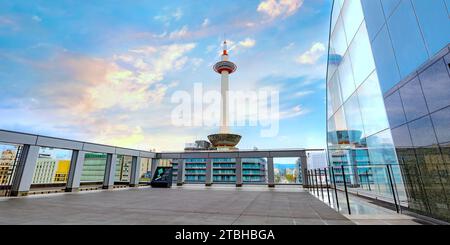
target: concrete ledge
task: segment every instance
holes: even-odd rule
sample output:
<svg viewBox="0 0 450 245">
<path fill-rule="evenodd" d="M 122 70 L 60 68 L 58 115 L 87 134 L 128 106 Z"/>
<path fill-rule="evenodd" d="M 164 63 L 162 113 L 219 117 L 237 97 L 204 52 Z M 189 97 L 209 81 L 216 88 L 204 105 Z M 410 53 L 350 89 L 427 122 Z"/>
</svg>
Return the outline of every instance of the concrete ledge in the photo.
<svg viewBox="0 0 450 245">
<path fill-rule="evenodd" d="M 65 192 L 78 192 L 79 190 L 79 188 L 67 188 L 66 187 Z"/>
<path fill-rule="evenodd" d="M 114 186 L 102 186 L 102 189 L 106 190 L 110 190 L 114 189 Z"/>
</svg>

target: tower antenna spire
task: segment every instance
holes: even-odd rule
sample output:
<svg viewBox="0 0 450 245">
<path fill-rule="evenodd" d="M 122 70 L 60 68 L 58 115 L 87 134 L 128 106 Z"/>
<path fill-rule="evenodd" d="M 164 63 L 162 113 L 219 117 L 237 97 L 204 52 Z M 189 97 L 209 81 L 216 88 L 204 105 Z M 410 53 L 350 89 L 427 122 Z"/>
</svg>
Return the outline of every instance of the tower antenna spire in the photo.
<svg viewBox="0 0 450 245">
<path fill-rule="evenodd" d="M 224 32 L 224 36 L 223 49 L 223 55 L 228 55 L 228 49 L 227 44 L 226 35 Z"/>
</svg>

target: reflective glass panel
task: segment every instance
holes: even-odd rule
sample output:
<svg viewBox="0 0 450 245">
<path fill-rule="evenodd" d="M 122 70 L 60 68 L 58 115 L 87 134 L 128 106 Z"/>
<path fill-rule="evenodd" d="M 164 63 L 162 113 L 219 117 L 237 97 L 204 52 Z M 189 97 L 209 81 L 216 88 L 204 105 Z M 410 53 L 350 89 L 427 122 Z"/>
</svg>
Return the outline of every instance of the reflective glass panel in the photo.
<svg viewBox="0 0 450 245">
<path fill-rule="evenodd" d="M 370 43 L 367 32 L 366 26 L 363 22 L 351 45 L 350 50 L 350 54 L 354 77 L 355 84 L 357 88 L 373 71 L 374 71 L 375 67 Z"/>
<path fill-rule="evenodd" d="M 385 100 L 385 105 L 388 118 L 391 128 L 394 128 L 405 123 L 406 119 L 399 91 L 396 91 L 396 92 L 392 94 L 388 97 Z"/>
<path fill-rule="evenodd" d="M 333 31 L 331 39 L 332 45 L 336 54 L 340 55 L 341 57 L 344 56 L 348 46 L 345 34 L 344 26 L 342 20 L 342 18 L 339 18 L 339 19 L 334 30 Z"/>
<path fill-rule="evenodd" d="M 376 164 L 397 164 L 397 159 L 392 138 L 390 130 L 386 130 L 372 136 L 367 139 L 367 144 L 369 151 L 370 159 L 371 163 Z"/>
<path fill-rule="evenodd" d="M 330 80 L 329 89 L 328 93 L 329 93 L 331 105 L 332 115 L 342 104 L 341 92 L 340 90 L 338 74 L 334 74 L 336 75 Z"/>
<path fill-rule="evenodd" d="M 442 143 L 446 143 L 450 142 L 450 107 L 448 107 L 444 109 L 436 112 L 431 115 L 433 123 L 437 136 L 439 142 Z"/>
<path fill-rule="evenodd" d="M 389 17 L 400 2 L 402 0 L 382 0 L 381 2 L 386 16 Z"/>
<path fill-rule="evenodd" d="M 400 89 L 400 93 L 403 103 L 404 109 L 406 116 L 407 120 L 410 121 L 418 118 L 427 114 L 428 114 L 428 110 L 426 104 L 422 91 L 419 81 L 416 77 L 414 79 Z"/>
<path fill-rule="evenodd" d="M 357 94 L 354 94 L 344 105 L 345 109 L 345 113 L 347 124 L 348 130 L 351 131 L 356 131 L 361 134 L 360 135 L 359 137 L 364 136 L 364 129 L 362 121 L 360 108 Z M 359 139 L 353 139 L 356 141 Z"/>
<path fill-rule="evenodd" d="M 348 56 L 348 52 L 344 57 L 344 58 L 339 68 L 339 74 L 341 89 L 343 100 L 344 101 L 346 101 L 355 90 L 354 78 L 353 77 L 352 67 L 349 55 Z"/>
<path fill-rule="evenodd" d="M 437 62 L 428 68 L 423 72 L 419 76 L 420 80 L 423 90 L 428 106 L 429 110 L 432 112 L 442 108 L 450 105 L 450 77 L 447 71 L 446 65 L 443 59 L 442 59 Z"/>
<path fill-rule="evenodd" d="M 344 2 L 343 10 L 342 8 L 343 13 L 342 15 L 346 33 L 346 35 L 348 43 L 351 43 L 351 41 L 355 35 L 361 24 L 364 18 L 362 10 L 362 8 L 360 0 L 348 0 Z"/>
<path fill-rule="evenodd" d="M 358 96 L 361 109 L 362 116 L 366 137 L 376 133 L 388 128 L 389 126 L 385 108 L 376 72 L 373 72 L 371 76 L 364 82 L 358 90 Z"/>
<path fill-rule="evenodd" d="M 382 26 L 384 25 L 385 21 L 381 3 L 380 0 L 362 0 L 362 4 L 366 23 L 369 35 L 370 40 L 373 40 L 378 32 L 379 32 Z"/>
<path fill-rule="evenodd" d="M 424 38 L 430 52 L 430 56 L 435 54 L 447 45 L 450 41 L 450 23 L 449 14 L 447 11 L 444 1 L 432 1 L 416 0 L 412 0 L 417 17 L 419 21 Z"/>
<path fill-rule="evenodd" d="M 406 124 L 402 126 L 391 130 L 393 140 L 395 144 L 396 148 L 412 148 L 412 143 L 411 138 L 408 127 Z"/>
<path fill-rule="evenodd" d="M 417 147 L 425 147 L 435 145 L 437 145 L 437 142 L 433 127 L 432 126 L 431 120 L 429 116 L 420 119 L 413 122 L 409 123 L 409 127 L 412 141 L 414 146 Z"/>
<path fill-rule="evenodd" d="M 383 93 L 387 92 L 391 88 L 400 81 L 400 75 L 390 40 L 388 31 L 385 25 L 380 32 L 374 40 L 372 44 L 373 53 L 381 88 Z"/>
<path fill-rule="evenodd" d="M 401 1 L 399 6 L 388 21 L 388 24 L 395 55 L 397 60 L 401 76 L 405 77 L 415 70 L 418 66 L 424 62 L 428 57 L 427 51 L 424 44 L 413 8 L 410 1 Z"/>
</svg>

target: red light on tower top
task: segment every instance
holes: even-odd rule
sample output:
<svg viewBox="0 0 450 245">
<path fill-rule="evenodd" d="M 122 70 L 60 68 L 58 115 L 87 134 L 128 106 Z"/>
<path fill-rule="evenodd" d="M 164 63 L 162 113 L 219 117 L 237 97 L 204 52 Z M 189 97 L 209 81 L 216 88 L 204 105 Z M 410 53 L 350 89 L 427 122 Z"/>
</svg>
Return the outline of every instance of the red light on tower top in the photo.
<svg viewBox="0 0 450 245">
<path fill-rule="evenodd" d="M 223 44 L 223 55 L 228 55 L 227 48 L 227 44 L 226 39 Z"/>
</svg>

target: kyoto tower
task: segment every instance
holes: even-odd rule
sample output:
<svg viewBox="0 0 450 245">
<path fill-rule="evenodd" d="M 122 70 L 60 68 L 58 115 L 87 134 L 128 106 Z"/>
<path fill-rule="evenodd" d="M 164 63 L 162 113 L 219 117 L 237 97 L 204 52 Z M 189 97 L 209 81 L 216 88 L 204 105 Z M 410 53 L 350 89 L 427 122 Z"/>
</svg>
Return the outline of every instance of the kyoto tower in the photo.
<svg viewBox="0 0 450 245">
<path fill-rule="evenodd" d="M 236 71 L 237 67 L 233 62 L 229 61 L 227 46 L 227 42 L 224 40 L 223 47 L 222 60 L 214 65 L 214 71 L 221 74 L 221 112 L 220 123 L 221 121 L 220 133 L 218 134 L 209 135 L 208 138 L 212 145 L 219 150 L 231 150 L 236 149 L 235 147 L 239 142 L 241 140 L 241 136 L 236 134 L 231 134 L 229 131 L 228 118 L 229 112 L 228 102 L 229 80 L 229 75 Z"/>
</svg>

